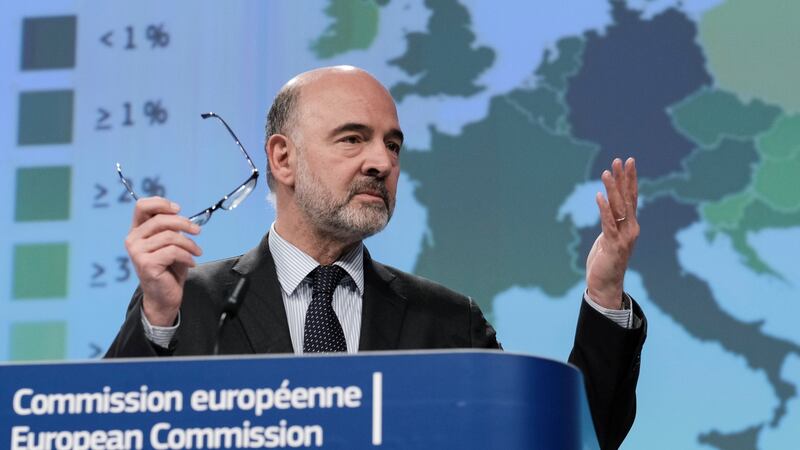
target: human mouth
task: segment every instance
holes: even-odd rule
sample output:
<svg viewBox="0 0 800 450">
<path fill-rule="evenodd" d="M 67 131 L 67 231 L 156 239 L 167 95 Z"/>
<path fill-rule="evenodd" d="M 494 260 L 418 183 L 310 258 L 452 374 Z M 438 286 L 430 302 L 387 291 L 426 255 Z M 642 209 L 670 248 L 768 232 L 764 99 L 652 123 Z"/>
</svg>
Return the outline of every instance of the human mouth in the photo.
<svg viewBox="0 0 800 450">
<path fill-rule="evenodd" d="M 380 202 L 385 204 L 386 200 L 380 193 L 374 192 L 360 192 L 353 196 L 361 199 L 372 202 Z"/>
<path fill-rule="evenodd" d="M 362 202 L 368 203 L 381 202 L 387 209 L 390 208 L 389 193 L 385 185 L 375 180 L 363 180 L 365 181 L 356 182 L 352 187 L 350 199 L 358 198 Z"/>
<path fill-rule="evenodd" d="M 388 193 L 384 192 L 380 189 L 370 188 L 365 189 L 361 189 L 357 190 L 355 194 L 351 198 L 357 199 L 362 202 L 370 204 L 378 203 L 387 208 L 389 207 L 388 197 Z"/>
</svg>

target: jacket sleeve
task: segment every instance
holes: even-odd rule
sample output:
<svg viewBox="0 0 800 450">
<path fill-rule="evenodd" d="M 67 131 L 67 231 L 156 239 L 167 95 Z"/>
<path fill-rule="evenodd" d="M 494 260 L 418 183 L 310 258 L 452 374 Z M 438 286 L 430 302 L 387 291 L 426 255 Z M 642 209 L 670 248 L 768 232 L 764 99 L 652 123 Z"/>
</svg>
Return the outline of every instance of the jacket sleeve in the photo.
<svg viewBox="0 0 800 450">
<path fill-rule="evenodd" d="M 583 374 L 586 391 L 593 421 L 600 446 L 604 450 L 618 448 L 632 426 L 636 411 L 636 396 L 635 392 L 639 374 L 641 352 L 646 336 L 647 321 L 637 303 L 631 301 L 634 314 L 641 319 L 641 325 L 633 330 L 621 327 L 594 309 L 582 300 L 573 349 L 569 357 L 569 362 L 578 367 Z"/>
<path fill-rule="evenodd" d="M 125 320 L 116 337 L 110 346 L 104 358 L 146 357 L 169 356 L 173 353 L 174 347 L 172 346 L 167 349 L 162 348 L 152 343 L 147 339 L 142 323 L 141 310 L 143 295 L 141 290 L 138 286 L 133 295 L 127 310 Z"/>
<path fill-rule="evenodd" d="M 472 348 L 502 349 L 502 346 L 496 338 L 496 332 L 492 325 L 488 323 L 478 305 L 470 297 L 469 301 L 470 333 L 470 340 Z"/>
</svg>

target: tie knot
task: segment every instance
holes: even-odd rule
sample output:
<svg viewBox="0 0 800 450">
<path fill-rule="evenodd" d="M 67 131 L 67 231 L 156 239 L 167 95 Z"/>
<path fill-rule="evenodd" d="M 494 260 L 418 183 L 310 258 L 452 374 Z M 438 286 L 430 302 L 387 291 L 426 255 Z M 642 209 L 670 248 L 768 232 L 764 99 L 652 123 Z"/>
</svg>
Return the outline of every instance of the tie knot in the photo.
<svg viewBox="0 0 800 450">
<path fill-rule="evenodd" d="M 311 275 L 313 282 L 313 291 L 326 297 L 331 298 L 333 293 L 340 282 L 346 274 L 346 271 L 337 265 L 320 265 L 312 271 Z"/>
</svg>

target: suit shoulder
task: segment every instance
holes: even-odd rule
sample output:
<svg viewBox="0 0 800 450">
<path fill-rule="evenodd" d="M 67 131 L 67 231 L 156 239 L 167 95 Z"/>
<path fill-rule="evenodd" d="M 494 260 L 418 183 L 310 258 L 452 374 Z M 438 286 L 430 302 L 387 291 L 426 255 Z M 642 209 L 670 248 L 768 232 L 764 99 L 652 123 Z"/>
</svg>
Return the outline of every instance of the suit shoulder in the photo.
<svg viewBox="0 0 800 450">
<path fill-rule="evenodd" d="M 426 298 L 455 305 L 462 306 L 470 303 L 471 299 L 467 296 L 451 289 L 441 284 L 426 278 L 405 272 L 391 266 L 376 263 L 385 269 L 395 277 L 393 284 L 399 289 L 410 295 L 411 298 Z"/>
<path fill-rule="evenodd" d="M 238 256 L 226 258 L 204 263 L 190 269 L 187 278 L 187 283 L 198 285 L 218 284 L 221 281 L 231 277 L 232 270 L 243 255 Z"/>
<path fill-rule="evenodd" d="M 446 348 L 450 347 L 463 348 L 475 347 L 484 348 L 502 348 L 496 339 L 496 332 L 486 320 L 477 304 L 469 297 L 428 279 L 387 266 L 376 263 L 375 267 L 383 276 L 392 277 L 391 288 L 405 299 L 407 307 L 405 316 L 407 323 L 413 323 L 413 339 L 409 339 L 401 348 Z"/>
</svg>

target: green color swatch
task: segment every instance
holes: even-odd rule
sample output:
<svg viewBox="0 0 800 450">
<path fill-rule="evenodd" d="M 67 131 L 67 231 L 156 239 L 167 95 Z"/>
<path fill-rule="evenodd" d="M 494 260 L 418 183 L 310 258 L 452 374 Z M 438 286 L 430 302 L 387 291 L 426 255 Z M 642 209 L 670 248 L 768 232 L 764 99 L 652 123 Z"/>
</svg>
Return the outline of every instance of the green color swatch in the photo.
<svg viewBox="0 0 800 450">
<path fill-rule="evenodd" d="M 54 90 L 52 91 L 32 91 L 20 93 L 19 100 L 18 131 L 18 145 L 57 144 L 71 143 L 72 139 L 74 91 L 70 90 Z"/>
<path fill-rule="evenodd" d="M 12 299 L 42 299 L 63 298 L 67 297 L 68 277 L 68 257 L 69 249 L 67 243 L 48 243 L 44 244 L 19 244 L 14 247 L 13 256 L 13 286 Z"/>
<path fill-rule="evenodd" d="M 71 184 L 71 167 L 66 166 L 18 168 L 16 176 L 15 217 L 16 222 L 68 220 L 70 216 Z"/>
<path fill-rule="evenodd" d="M 43 17 L 27 18 L 23 20 L 21 63 L 21 70 L 38 70 L 72 68 L 75 66 L 77 16 L 55 16 L 53 17 Z"/>
<path fill-rule="evenodd" d="M 47 360 L 64 359 L 66 355 L 66 323 L 59 321 L 39 322 L 15 323 L 11 325 L 10 360 Z"/>
</svg>

